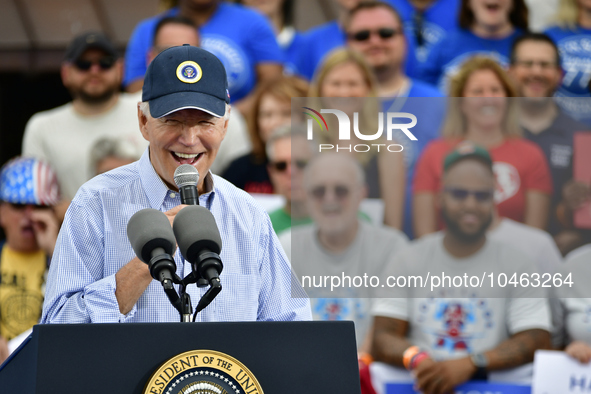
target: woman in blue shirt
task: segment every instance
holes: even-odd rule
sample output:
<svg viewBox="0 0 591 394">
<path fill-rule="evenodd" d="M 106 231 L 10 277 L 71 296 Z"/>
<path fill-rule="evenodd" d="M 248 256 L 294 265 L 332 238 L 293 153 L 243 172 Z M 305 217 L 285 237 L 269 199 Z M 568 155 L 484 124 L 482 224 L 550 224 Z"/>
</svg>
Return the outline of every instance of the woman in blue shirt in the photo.
<svg viewBox="0 0 591 394">
<path fill-rule="evenodd" d="M 449 34 L 432 49 L 423 69 L 420 73 L 420 78 L 429 83 L 437 85 L 441 91 L 448 91 L 448 82 L 450 77 L 456 74 L 462 64 L 471 57 L 476 55 L 492 57 L 505 68 L 509 63 L 509 58 L 512 42 L 528 28 L 527 6 L 523 0 L 462 0 L 459 16 L 459 29 Z"/>
<path fill-rule="evenodd" d="M 556 25 L 548 29 L 545 33 L 552 38 L 559 48 L 564 72 L 562 84 L 554 96 L 561 98 L 558 102 L 567 113 L 578 120 L 591 124 L 591 111 L 588 98 L 591 97 L 588 87 L 591 76 L 591 2 L 587 0 L 561 0 Z"/>
</svg>

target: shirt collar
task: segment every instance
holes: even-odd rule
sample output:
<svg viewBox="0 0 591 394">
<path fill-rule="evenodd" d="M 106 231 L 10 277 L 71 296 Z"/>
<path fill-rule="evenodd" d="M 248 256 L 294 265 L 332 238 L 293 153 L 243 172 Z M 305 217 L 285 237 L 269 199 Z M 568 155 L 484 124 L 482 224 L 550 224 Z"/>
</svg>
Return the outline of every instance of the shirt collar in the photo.
<svg viewBox="0 0 591 394">
<path fill-rule="evenodd" d="M 156 172 L 150 160 L 149 153 L 149 148 L 146 149 L 138 163 L 140 179 L 144 190 L 149 201 L 151 208 L 160 210 L 160 208 L 163 204 L 167 194 L 170 190 L 164 182 Z M 211 171 L 209 171 L 204 180 L 204 184 L 206 192 L 200 197 L 200 201 L 204 197 L 208 207 L 212 204 L 215 193 L 215 187 L 213 177 Z"/>
</svg>

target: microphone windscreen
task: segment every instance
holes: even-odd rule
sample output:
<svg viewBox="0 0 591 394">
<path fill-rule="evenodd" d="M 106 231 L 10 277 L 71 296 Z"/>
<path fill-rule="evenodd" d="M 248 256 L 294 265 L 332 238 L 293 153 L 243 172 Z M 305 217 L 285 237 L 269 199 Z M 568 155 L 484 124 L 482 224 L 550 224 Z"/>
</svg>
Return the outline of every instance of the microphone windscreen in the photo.
<svg viewBox="0 0 591 394">
<path fill-rule="evenodd" d="M 203 206 L 196 206 L 188 206 L 182 209 L 176 216 L 173 223 L 173 231 L 182 254 L 188 261 L 193 262 L 199 252 L 205 248 L 217 254 L 221 253 L 222 244 L 221 237 L 215 219 L 210 211 Z"/>
<path fill-rule="evenodd" d="M 143 262 L 148 263 L 152 257 L 151 252 L 156 248 L 163 248 L 167 254 L 173 255 L 176 248 L 176 241 L 169 221 L 165 214 L 160 211 L 155 209 L 148 208 L 139 211 L 134 214 L 129 221 L 127 227 L 127 233 L 130 243 L 136 254 Z"/>
<path fill-rule="evenodd" d="M 197 186 L 199 179 L 199 174 L 197 170 L 194 166 L 187 164 L 182 164 L 175 169 L 174 176 L 174 181 L 179 189 L 184 186 L 188 186 L 192 185 Z"/>
</svg>

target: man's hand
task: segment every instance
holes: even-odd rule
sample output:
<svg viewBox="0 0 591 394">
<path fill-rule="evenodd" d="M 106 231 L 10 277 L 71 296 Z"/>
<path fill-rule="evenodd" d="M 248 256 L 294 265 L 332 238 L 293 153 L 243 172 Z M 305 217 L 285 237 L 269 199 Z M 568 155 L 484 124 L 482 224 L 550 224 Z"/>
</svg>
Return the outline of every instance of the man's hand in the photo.
<svg viewBox="0 0 591 394">
<path fill-rule="evenodd" d="M 130 312 L 152 280 L 148 265 L 144 263 L 136 257 L 120 269 L 115 276 L 116 280 L 116 289 L 115 293 L 119 306 L 120 312 L 125 315 Z M 179 211 L 187 205 L 178 205 L 165 213 L 171 225 Z"/>
<path fill-rule="evenodd" d="M 48 256 L 52 256 L 59 231 L 59 223 L 57 218 L 53 211 L 49 209 L 34 209 L 31 213 L 31 217 L 33 228 L 38 245 Z"/>
<path fill-rule="evenodd" d="M 167 217 L 168 218 L 171 225 L 172 226 L 174 219 L 180 210 L 181 210 L 185 207 L 189 206 L 181 204 L 173 208 L 168 211 L 164 212 Z"/>
<path fill-rule="evenodd" d="M 2 363 L 8 358 L 9 354 L 8 342 L 4 337 L 0 336 L 0 364 Z"/>
<path fill-rule="evenodd" d="M 425 394 L 439 394 L 452 393 L 455 387 L 469 380 L 476 371 L 476 368 L 468 356 L 464 358 L 437 362 L 431 359 L 426 359 L 419 363 L 414 372 L 416 379 L 416 386 Z"/>
<path fill-rule="evenodd" d="M 571 180 L 563 186 L 562 194 L 563 200 L 567 208 L 572 212 L 576 211 L 579 208 L 589 199 L 590 195 L 590 186 L 582 182 Z"/>
<path fill-rule="evenodd" d="M 582 341 L 574 341 L 566 347 L 565 352 L 570 356 L 574 358 L 580 362 L 580 363 L 587 364 L 591 361 L 591 347 L 586 343 Z"/>
</svg>

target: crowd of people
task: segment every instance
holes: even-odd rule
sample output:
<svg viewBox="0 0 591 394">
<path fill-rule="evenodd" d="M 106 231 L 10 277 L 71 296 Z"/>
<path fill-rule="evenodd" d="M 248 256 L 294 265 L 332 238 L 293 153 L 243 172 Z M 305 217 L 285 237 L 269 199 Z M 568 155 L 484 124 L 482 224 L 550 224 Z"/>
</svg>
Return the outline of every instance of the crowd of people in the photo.
<svg viewBox="0 0 591 394">
<path fill-rule="evenodd" d="M 255 1 L 182 0 L 167 2 L 167 10 L 136 25 L 123 57 L 103 33 L 89 31 L 71 40 L 61 67 L 61 78 L 73 101 L 32 116 L 24 131 L 22 156 L 5 164 L 0 175 L 0 223 L 7 239 L 0 247 L 0 361 L 7 356 L 7 342 L 39 322 L 169 321 L 175 310 L 154 311 L 146 299 L 161 291 L 126 244 L 123 218 L 148 205 L 175 217 L 180 199 L 168 174 L 174 163 L 201 163 L 199 188 L 205 204 L 219 220 L 225 249 L 242 256 L 222 276 L 254 305 L 240 313 L 230 312 L 233 299 L 222 297 L 216 307 L 220 318 L 204 312 L 203 320 L 277 319 L 354 320 L 362 368 L 373 360 L 404 368 L 405 351 L 418 345 L 421 363 L 415 365 L 417 384 L 425 393 L 444 393 L 462 382 L 532 361 L 536 349 L 558 348 L 582 362 L 591 361 L 590 296 L 583 292 L 591 254 L 591 229 L 577 220 L 591 199 L 590 172 L 576 170 L 575 136 L 591 131 L 590 67 L 591 5 L 587 0 L 559 0 L 554 21 L 528 21 L 528 7 L 537 1 L 507 0 L 334 0 L 338 18 L 304 32 L 294 29 L 294 0 Z M 302 284 L 310 298 L 311 316 L 303 301 L 265 303 L 261 294 L 247 290 L 239 274 L 250 276 L 266 296 L 284 297 L 291 292 L 267 281 L 289 282 L 288 257 L 297 280 L 304 275 L 411 275 L 445 268 L 450 272 L 475 273 L 484 267 L 542 274 L 572 271 L 579 280 L 575 286 L 533 296 L 527 289 L 510 292 L 441 292 L 427 296 L 407 291 L 374 292 L 366 288 L 332 293 Z M 222 62 L 226 86 L 197 87 L 199 80 L 222 76 L 216 62 L 185 72 L 189 59 L 176 70 L 176 78 L 195 94 L 200 114 L 190 113 L 193 104 L 163 104 L 165 97 L 177 94 L 176 80 L 163 88 L 165 61 L 183 57 L 169 48 L 186 45 L 200 47 Z M 265 217 L 248 195 L 277 194 L 283 202 Z M 414 114 L 416 121 L 411 129 L 388 128 L 388 113 Z M 198 137 L 184 136 L 184 127 L 208 129 L 201 152 L 189 151 Z M 320 110 L 330 108 L 351 120 L 347 142 L 341 137 L 341 117 Z M 380 202 L 379 220 L 363 208 L 367 200 Z M 374 144 L 399 148 L 359 150 L 378 129 Z M 250 264 L 244 256 L 260 262 L 265 271 Z M 242 246 L 235 234 L 256 246 Z M 200 89 L 219 100 L 211 104 Z M 148 198 L 131 198 L 141 190 Z M 155 181 L 155 188 L 137 185 Z M 41 307 L 46 284 L 45 308 Z"/>
</svg>

